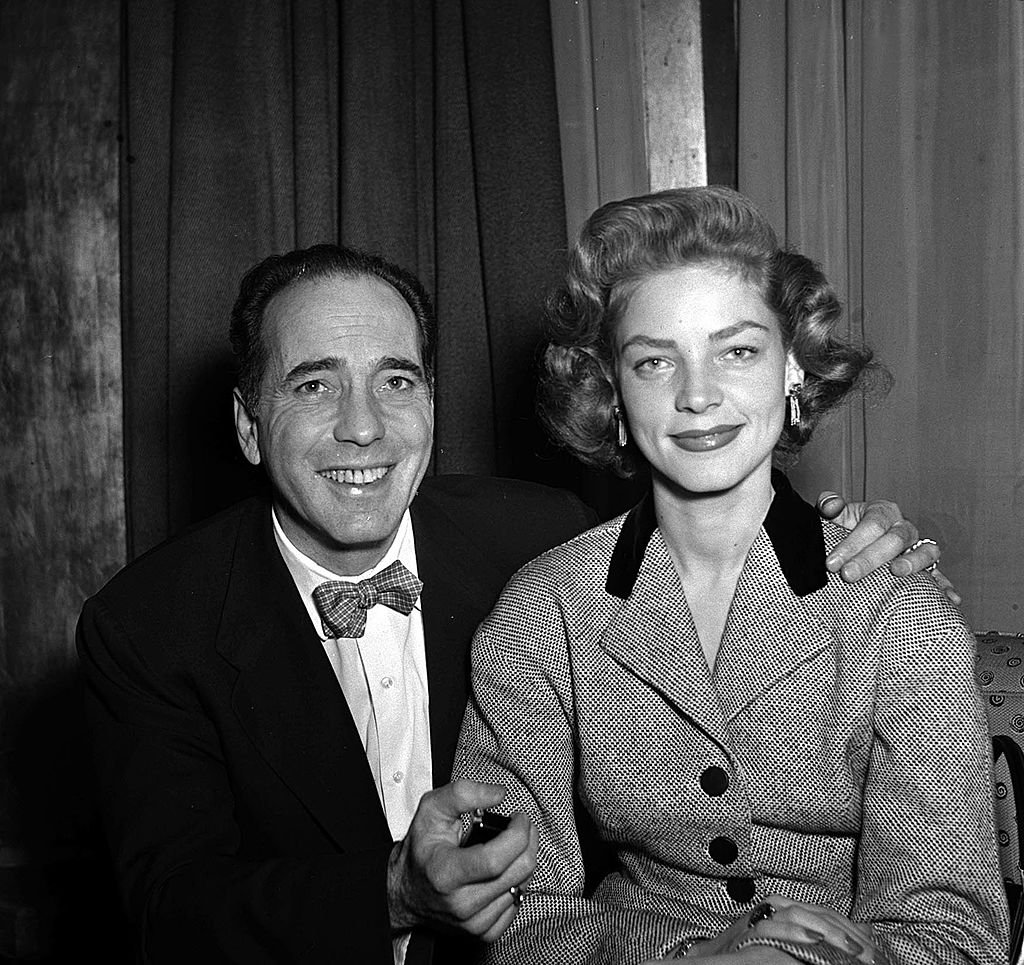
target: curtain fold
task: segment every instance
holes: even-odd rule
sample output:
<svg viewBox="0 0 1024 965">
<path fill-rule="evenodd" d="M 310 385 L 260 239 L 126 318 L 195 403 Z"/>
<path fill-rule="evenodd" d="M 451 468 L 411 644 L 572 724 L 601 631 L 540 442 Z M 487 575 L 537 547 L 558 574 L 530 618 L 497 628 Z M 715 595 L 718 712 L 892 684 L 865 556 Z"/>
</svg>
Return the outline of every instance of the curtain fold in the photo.
<svg viewBox="0 0 1024 965">
<path fill-rule="evenodd" d="M 565 464 L 546 453 L 532 411 L 533 358 L 539 336 L 542 294 L 558 277 L 566 239 L 547 0 L 516 3 L 395 0 L 229 0 L 214 4 L 136 0 L 124 4 L 125 40 L 124 318 L 126 449 L 130 556 L 260 485 L 236 449 L 230 412 L 233 371 L 227 340 L 227 319 L 242 271 L 267 254 L 322 241 L 340 241 L 376 251 L 418 273 L 434 296 L 440 320 L 435 470 L 508 474 L 572 484 Z"/>
<path fill-rule="evenodd" d="M 1024 631 L 1022 604 L 1024 524 L 1024 77 L 1024 5 L 1016 0 L 986 0 L 967 7 L 951 0 L 922 4 L 887 4 L 848 0 L 784 3 L 740 0 L 740 187 L 765 206 L 788 239 L 822 262 L 846 303 L 851 333 L 862 333 L 896 378 L 892 393 L 821 428 L 795 475 L 806 494 L 841 484 L 848 493 L 893 497 L 926 535 L 938 539 L 945 553 L 942 565 L 964 596 L 964 610 L 976 630 Z"/>
</svg>

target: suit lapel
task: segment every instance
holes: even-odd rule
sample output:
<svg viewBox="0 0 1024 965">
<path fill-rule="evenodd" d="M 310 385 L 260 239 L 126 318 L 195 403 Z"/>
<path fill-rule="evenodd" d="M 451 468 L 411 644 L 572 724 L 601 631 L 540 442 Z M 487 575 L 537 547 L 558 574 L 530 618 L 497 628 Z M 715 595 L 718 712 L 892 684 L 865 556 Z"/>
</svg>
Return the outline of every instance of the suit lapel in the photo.
<svg viewBox="0 0 1024 965">
<path fill-rule="evenodd" d="M 432 501 L 419 497 L 412 507 L 413 527 L 420 578 L 423 582 L 422 607 L 428 678 L 432 765 L 435 787 L 448 783 L 466 702 L 469 665 L 468 644 L 488 608 L 480 602 L 489 600 L 492 591 L 480 578 L 481 567 L 487 565 L 474 547 L 457 538 L 458 528 Z"/>
<path fill-rule="evenodd" d="M 811 605 L 791 591 L 767 533 L 762 528 L 750 551 L 740 576 L 715 665 L 714 681 L 728 722 L 832 643 Z"/>
<path fill-rule="evenodd" d="M 721 707 L 711 681 L 706 660 L 676 572 L 660 532 L 657 528 L 650 536 L 632 590 L 608 628 L 602 643 L 609 654 L 638 678 L 656 690 L 710 739 L 727 752 L 729 743 Z"/>
<path fill-rule="evenodd" d="M 350 847 L 353 840 L 372 840 L 373 836 L 390 836 L 363 747 L 338 683 L 275 542 L 268 508 L 261 514 L 252 514 L 241 527 L 218 640 L 218 651 L 239 670 L 233 697 L 233 710 L 261 755 L 308 809 L 313 817 L 341 848 Z"/>
</svg>

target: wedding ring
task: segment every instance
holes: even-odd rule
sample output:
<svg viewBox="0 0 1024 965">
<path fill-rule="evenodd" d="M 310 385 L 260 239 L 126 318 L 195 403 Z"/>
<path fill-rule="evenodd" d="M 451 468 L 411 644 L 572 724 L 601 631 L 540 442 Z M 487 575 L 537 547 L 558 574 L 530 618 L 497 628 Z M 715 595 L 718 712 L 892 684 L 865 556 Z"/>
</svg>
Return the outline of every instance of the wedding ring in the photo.
<svg viewBox="0 0 1024 965">
<path fill-rule="evenodd" d="M 523 896 L 520 887 L 516 886 L 509 887 L 509 892 L 513 899 L 514 904 L 518 907 L 522 904 Z"/>
<path fill-rule="evenodd" d="M 775 913 L 776 909 L 769 902 L 763 902 L 755 907 L 751 912 L 748 919 L 748 926 L 751 928 L 755 927 L 760 921 L 771 919 Z"/>
</svg>

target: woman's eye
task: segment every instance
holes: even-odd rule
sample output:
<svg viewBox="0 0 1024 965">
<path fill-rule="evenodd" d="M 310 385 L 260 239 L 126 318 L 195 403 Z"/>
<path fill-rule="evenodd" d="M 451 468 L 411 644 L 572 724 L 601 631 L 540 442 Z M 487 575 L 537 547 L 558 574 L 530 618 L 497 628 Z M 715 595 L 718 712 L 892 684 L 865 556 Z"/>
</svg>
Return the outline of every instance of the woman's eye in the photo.
<svg viewBox="0 0 1024 965">
<path fill-rule="evenodd" d="M 637 370 L 650 372 L 659 371 L 665 368 L 668 364 L 666 359 L 658 357 L 642 359 L 636 366 Z"/>
<path fill-rule="evenodd" d="M 750 346 L 740 346 L 729 349 L 725 356 L 730 359 L 745 359 L 757 354 L 757 349 Z"/>
</svg>

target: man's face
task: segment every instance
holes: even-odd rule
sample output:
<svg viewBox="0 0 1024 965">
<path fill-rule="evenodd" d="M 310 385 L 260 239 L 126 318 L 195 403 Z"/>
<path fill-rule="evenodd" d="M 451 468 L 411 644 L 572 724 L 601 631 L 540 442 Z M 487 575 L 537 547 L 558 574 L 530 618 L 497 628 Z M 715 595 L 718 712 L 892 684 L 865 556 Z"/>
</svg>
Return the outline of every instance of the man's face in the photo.
<svg viewBox="0 0 1024 965">
<path fill-rule="evenodd" d="M 433 401 L 424 371 L 417 324 L 411 308 L 392 286 L 373 276 L 301 280 L 274 296 L 265 309 L 263 335 L 268 359 L 257 413 L 249 414 L 235 393 L 236 430 L 244 453 L 252 464 L 263 463 L 272 485 L 275 508 L 285 533 L 300 551 L 340 575 L 358 575 L 383 558 L 426 471 L 432 445 Z"/>
</svg>

